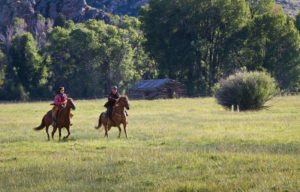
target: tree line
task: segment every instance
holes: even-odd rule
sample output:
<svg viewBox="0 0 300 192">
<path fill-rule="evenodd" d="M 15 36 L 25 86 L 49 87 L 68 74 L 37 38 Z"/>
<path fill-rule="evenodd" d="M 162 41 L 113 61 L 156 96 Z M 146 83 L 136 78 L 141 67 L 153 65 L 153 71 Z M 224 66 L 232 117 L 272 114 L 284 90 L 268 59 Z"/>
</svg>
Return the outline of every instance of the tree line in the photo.
<svg viewBox="0 0 300 192">
<path fill-rule="evenodd" d="M 156 74 L 156 69 L 155 62 L 149 58 L 148 54 L 144 50 L 142 44 L 144 40 L 143 34 L 140 30 L 140 21 L 136 18 L 124 16 L 123 18 L 115 17 L 112 24 L 107 24 L 102 21 L 90 20 L 84 23 L 75 24 L 74 22 L 65 20 L 63 16 L 55 21 L 55 27 L 48 27 L 44 34 L 39 35 L 26 31 L 26 25 L 22 19 L 16 18 L 14 24 L 9 30 L 11 31 L 2 36 L 4 40 L 1 45 L 2 49 L 0 53 L 0 91 L 0 99 L 5 100 L 11 100 L 48 99 L 52 97 L 57 87 L 64 86 L 69 94 L 77 98 L 94 98 L 106 96 L 112 85 L 119 85 L 121 92 L 127 90 L 129 86 L 139 79 L 146 78 L 153 78 Z M 41 23 L 45 23 L 45 19 L 41 17 Z"/>
<path fill-rule="evenodd" d="M 282 8 L 271 0 L 178 0 L 170 1 L 152 0 L 146 8 L 142 11 L 141 16 L 142 26 L 146 39 L 145 48 L 155 60 L 158 64 L 159 77 L 168 77 L 180 80 L 186 84 L 188 89 L 189 95 L 210 95 L 215 84 L 221 79 L 226 77 L 233 72 L 242 68 L 249 70 L 267 71 L 277 80 L 280 88 L 286 90 L 299 88 L 300 72 L 300 39 L 299 32 L 295 26 L 299 29 L 300 15 L 297 16 L 295 20 L 285 15 Z"/>
<path fill-rule="evenodd" d="M 48 99 L 52 97 L 56 88 L 63 85 L 71 96 L 78 98 L 93 98 L 105 96 L 112 85 L 119 85 L 121 92 L 125 92 L 133 83 L 140 79 L 162 78 L 169 77 L 185 83 L 189 96 L 211 95 L 215 84 L 221 79 L 240 69 L 267 71 L 276 79 L 282 90 L 300 89 L 300 14 L 294 18 L 287 17 L 280 6 L 275 4 L 273 0 L 151 0 L 148 6 L 142 9 L 139 18 L 124 16 L 112 16 L 112 21 L 109 25 L 102 21 L 90 20 L 83 23 L 75 23 L 66 19 L 61 14 L 54 22 L 39 15 L 35 30 L 28 29 L 24 20 L 16 17 L 13 24 L 0 33 L 0 100 L 15 100 Z"/>
</svg>

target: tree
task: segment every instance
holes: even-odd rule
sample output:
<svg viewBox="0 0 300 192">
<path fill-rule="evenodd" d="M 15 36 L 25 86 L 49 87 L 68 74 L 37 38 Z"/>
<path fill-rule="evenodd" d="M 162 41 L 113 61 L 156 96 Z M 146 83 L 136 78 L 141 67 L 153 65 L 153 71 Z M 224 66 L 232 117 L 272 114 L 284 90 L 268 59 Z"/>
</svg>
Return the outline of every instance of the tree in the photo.
<svg viewBox="0 0 300 192">
<path fill-rule="evenodd" d="M 125 25 L 121 28 L 116 26 L 106 24 L 102 21 L 91 20 L 85 23 L 76 24 L 67 28 L 55 27 L 49 37 L 47 52 L 51 75 L 50 84 L 56 87 L 63 85 L 67 87 L 71 94 L 81 98 L 97 97 L 106 95 L 112 85 L 117 84 L 120 88 L 121 92 L 125 91 L 131 84 L 145 75 L 152 74 L 152 68 L 147 68 L 147 64 L 152 64 L 146 53 L 143 50 L 142 43 L 142 39 L 139 31 L 133 27 L 138 27 L 130 23 Z"/>
<path fill-rule="evenodd" d="M 0 91 L 4 83 L 5 77 L 5 70 L 6 62 L 5 64 L 6 60 L 6 57 L 2 51 L 0 49 Z"/>
<path fill-rule="evenodd" d="M 271 75 L 275 77 L 278 82 L 281 89 L 289 89 L 297 87 L 299 82 L 300 52 L 300 37 L 292 21 L 284 15 L 284 14 L 280 9 L 280 11 L 257 16 L 249 23 L 244 32 L 246 33 L 243 46 L 241 47 L 237 57 L 243 63 L 239 65 L 245 65 L 250 70 L 267 70 Z"/>
<path fill-rule="evenodd" d="M 38 96 L 38 89 L 42 86 L 46 84 L 47 80 L 47 68 L 43 65 L 42 58 L 38 51 L 36 42 L 33 37 L 31 33 L 25 33 L 21 35 L 18 35 L 13 39 L 11 51 L 10 52 L 13 64 L 9 70 L 14 74 L 14 79 L 15 83 L 20 85 L 24 87 L 25 92 L 29 92 L 31 97 Z"/>
<path fill-rule="evenodd" d="M 252 18 L 256 16 L 261 15 L 272 12 L 273 9 L 275 5 L 275 1 L 273 0 L 248 0 L 251 16 Z"/>
<path fill-rule="evenodd" d="M 168 77 L 177 79 L 184 82 L 188 86 L 189 95 L 210 94 L 212 87 L 222 75 L 222 66 L 227 64 L 222 62 L 226 59 L 225 48 L 232 34 L 236 33 L 247 23 L 249 12 L 248 4 L 244 1 L 236 0 L 215 1 L 207 0 L 200 1 L 196 0 L 182 0 L 168 1 L 152 0 L 146 8 L 141 13 L 141 18 L 143 23 L 142 27 L 147 40 L 145 44 L 147 50 L 154 59 L 158 62 L 159 74 L 160 77 Z"/>
<path fill-rule="evenodd" d="M 134 17 L 125 16 L 121 17 L 115 16 L 116 18 L 114 19 L 115 23 L 113 24 L 120 28 L 127 30 L 130 37 L 129 40 L 132 47 L 134 51 L 133 56 L 134 57 L 133 61 L 137 71 L 140 77 L 144 79 L 152 79 L 156 77 L 157 75 L 157 66 L 155 61 L 149 57 L 149 55 L 145 51 L 143 45 L 145 42 L 145 38 L 143 32 L 140 30 L 141 26 L 141 22 L 138 18 Z"/>
<path fill-rule="evenodd" d="M 237 69 L 246 67 L 250 70 L 267 70 L 270 74 L 274 76 L 279 83 L 280 88 L 285 89 L 296 88 L 299 84 L 300 71 L 299 70 L 299 49 L 300 43 L 299 38 L 299 34 L 295 27 L 293 22 L 284 13 L 281 7 L 275 4 L 273 0 L 222 1 L 220 0 L 213 1 L 207 0 L 200 1 L 192 0 L 182 0 L 168 1 L 152 0 L 146 8 L 142 10 L 141 17 L 143 23 L 142 27 L 145 34 L 146 40 L 145 45 L 146 49 L 158 64 L 159 74 L 160 77 L 171 77 L 186 83 L 190 95 L 210 94 L 213 86 L 219 79 L 230 74 Z"/>
</svg>

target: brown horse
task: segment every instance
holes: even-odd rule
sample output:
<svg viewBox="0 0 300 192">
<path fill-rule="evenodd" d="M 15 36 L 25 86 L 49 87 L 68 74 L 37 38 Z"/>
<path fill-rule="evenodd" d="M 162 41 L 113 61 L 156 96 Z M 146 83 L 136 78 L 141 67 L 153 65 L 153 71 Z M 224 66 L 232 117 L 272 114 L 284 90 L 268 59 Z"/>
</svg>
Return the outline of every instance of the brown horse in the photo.
<svg viewBox="0 0 300 192">
<path fill-rule="evenodd" d="M 61 129 L 65 127 L 67 129 L 68 135 L 63 138 L 63 139 L 67 139 L 69 137 L 70 133 L 70 118 L 72 117 L 71 110 L 71 109 L 75 110 L 76 108 L 72 98 L 68 98 L 67 102 L 66 107 L 61 110 L 58 112 L 57 121 L 56 125 L 53 128 L 52 135 L 52 139 L 54 139 L 54 135 L 58 127 L 59 131 L 59 141 L 61 138 Z M 33 129 L 37 131 L 41 130 L 46 127 L 46 131 L 48 139 L 49 141 L 50 139 L 50 137 L 48 131 L 49 127 L 52 123 L 52 112 L 50 109 L 44 116 L 41 123 L 39 127 L 37 127 Z"/>
<path fill-rule="evenodd" d="M 121 129 L 120 125 L 122 124 L 126 138 L 127 138 L 127 134 L 126 127 L 128 123 L 127 118 L 125 112 L 125 107 L 128 111 L 129 110 L 129 106 L 128 97 L 126 96 L 121 96 L 116 102 L 115 106 L 113 108 L 112 115 L 112 119 L 110 119 L 106 113 L 106 112 L 101 113 L 99 117 L 98 126 L 94 127 L 97 129 L 99 129 L 103 124 L 105 131 L 105 136 L 108 137 L 108 132 L 111 128 L 112 127 L 117 127 L 119 130 L 119 137 L 118 135 L 119 139 L 121 135 Z"/>
</svg>

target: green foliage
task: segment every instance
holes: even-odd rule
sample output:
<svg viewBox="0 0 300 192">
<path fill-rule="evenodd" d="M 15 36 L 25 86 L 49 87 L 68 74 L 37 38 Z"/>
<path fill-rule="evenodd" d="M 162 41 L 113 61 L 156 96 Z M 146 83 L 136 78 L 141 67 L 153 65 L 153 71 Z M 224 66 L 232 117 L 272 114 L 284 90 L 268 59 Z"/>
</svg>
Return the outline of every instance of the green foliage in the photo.
<svg viewBox="0 0 300 192">
<path fill-rule="evenodd" d="M 42 87 L 46 85 L 47 81 L 47 70 L 46 66 L 42 62 L 43 58 L 40 54 L 36 44 L 36 42 L 31 33 L 21 32 L 14 36 L 9 49 L 8 55 L 5 55 L 5 60 L 3 56 L 0 62 L 5 62 L 5 67 L 1 68 L 0 64 L 0 68 L 4 78 L 0 96 L 1 99 L 10 100 L 27 100 L 31 98 L 40 98 L 39 91 Z M 17 25 L 22 24 L 22 20 L 14 20 L 20 23 Z"/>
<path fill-rule="evenodd" d="M 299 69 L 300 65 L 300 37 L 292 21 L 285 16 L 281 10 L 274 14 L 266 14 L 255 17 L 247 26 L 245 30 L 240 33 L 244 35 L 243 43 L 239 49 L 240 50 L 235 56 L 239 62 L 238 66 L 246 66 L 250 70 L 258 70 L 265 69 L 275 77 L 279 84 L 280 88 L 285 89 L 290 89 L 298 86 L 299 82 L 300 73 Z"/>
<path fill-rule="evenodd" d="M 54 26 L 65 27 L 67 23 L 67 21 L 66 17 L 62 14 L 60 13 L 56 18 L 54 22 Z"/>
<path fill-rule="evenodd" d="M 230 76 L 226 79 L 221 81 L 218 86 L 215 96 L 219 104 L 220 104 L 226 108 L 231 108 L 232 105 L 240 107 L 240 110 L 257 110 L 263 108 L 265 103 L 271 99 L 277 92 L 277 89 L 275 81 L 270 75 L 264 72 L 238 72 Z"/>
<path fill-rule="evenodd" d="M 91 20 L 85 23 L 79 24 L 66 28 L 56 27 L 50 34 L 47 49 L 47 53 L 49 56 L 49 62 L 50 70 L 53 75 L 50 79 L 51 84 L 55 86 L 65 85 L 71 94 L 77 97 L 97 97 L 106 95 L 112 85 L 117 84 L 123 92 L 134 82 L 138 79 L 142 78 L 149 74 L 155 74 L 155 68 L 151 68 L 152 62 L 143 50 L 142 45 L 143 38 L 140 32 L 137 30 L 139 21 L 135 19 L 125 18 L 121 27 L 106 24 L 102 21 Z M 142 67 L 145 71 L 141 70 Z M 82 86 L 76 86 L 80 84 Z"/>
<path fill-rule="evenodd" d="M 15 17 L 13 20 L 13 28 L 16 34 L 20 34 L 25 32 L 27 25 L 27 24 L 23 18 L 21 18 Z"/>
<path fill-rule="evenodd" d="M 2 51 L 0 49 L 0 91 L 4 83 L 5 77 L 5 71 L 6 61 L 6 57 Z"/>
<path fill-rule="evenodd" d="M 189 95 L 196 95 L 200 94 L 204 95 L 209 94 L 212 87 L 222 75 L 222 67 L 227 64 L 223 62 L 229 56 L 226 53 L 230 47 L 226 46 L 230 43 L 230 37 L 239 30 L 247 23 L 249 12 L 248 4 L 243 0 L 216 0 L 218 1 L 205 0 L 201 1 L 197 0 L 184 0 L 168 1 L 152 0 L 146 8 L 141 12 L 142 26 L 147 40 L 145 44 L 146 48 L 154 59 L 158 62 L 159 74 L 162 78 L 166 76 L 177 79 L 185 83 L 188 87 Z"/>
<path fill-rule="evenodd" d="M 35 96 L 34 92 L 39 88 L 45 85 L 47 81 L 47 69 L 42 61 L 42 58 L 38 51 L 37 47 L 36 42 L 31 34 L 32 33 L 25 33 L 21 35 L 18 35 L 13 39 L 11 51 L 10 52 L 12 60 L 12 65 L 10 70 L 14 71 L 14 82 L 17 84 L 22 85 L 26 91 L 30 92 L 31 96 Z"/>
<path fill-rule="evenodd" d="M 248 0 L 249 5 L 252 18 L 258 15 L 264 15 L 264 14 L 272 12 L 274 8 L 275 2 L 274 0 Z"/>
<path fill-rule="evenodd" d="M 242 1 L 197 1 L 189 0 L 165 1 L 153 0 L 142 12 L 143 29 L 147 40 L 145 44 L 146 48 L 154 59 L 158 62 L 159 75 L 177 79 L 184 82 L 187 86 L 190 95 L 209 94 L 214 84 L 221 78 L 239 68 L 246 67 L 250 70 L 266 70 L 274 76 L 282 89 L 292 89 L 299 86 L 300 78 L 300 37 L 291 19 L 284 15 L 282 8 L 275 4 L 273 0 L 266 0 L 260 1 L 256 0 Z"/>
<path fill-rule="evenodd" d="M 56 27 L 51 29 L 51 23 L 49 23 L 50 29 L 44 27 L 46 19 L 38 15 L 37 33 L 34 37 L 31 33 L 25 31 L 26 23 L 21 19 L 15 18 L 13 26 L 8 36 L 1 35 L 0 40 L 5 43 L 5 55 L 0 52 L 0 88 L 1 90 L 0 99 L 11 100 L 23 100 L 39 98 L 48 98 L 53 95 L 51 92 L 59 86 L 64 85 L 72 96 L 79 98 L 89 98 L 100 97 L 106 95 L 112 85 L 118 85 L 123 94 L 133 82 L 142 78 L 150 78 L 156 76 L 156 67 L 155 63 L 144 50 L 143 46 L 144 38 L 143 34 L 140 30 L 140 21 L 136 18 L 126 16 L 121 18 L 116 16 L 114 25 L 106 24 L 102 21 L 91 20 L 84 23 L 75 24 L 74 22 L 65 20 L 65 17 L 59 16 L 55 22 Z"/>
<path fill-rule="evenodd" d="M 5 79 L 5 83 L 3 87 L 0 92 L 0 97 L 2 100 L 6 100 L 25 101 L 31 98 L 30 97 L 28 90 L 27 92 L 23 85 L 11 79 Z"/>
<path fill-rule="evenodd" d="M 137 79 L 160 78 L 167 77 L 178 80 L 186 84 L 189 96 L 210 95 L 214 86 L 220 79 L 236 70 L 244 67 L 250 70 L 266 71 L 276 78 L 280 88 L 284 90 L 300 89 L 300 35 L 298 30 L 300 25 L 300 13 L 294 20 L 286 16 L 280 6 L 275 4 L 274 0 L 178 0 L 170 1 L 152 0 L 141 12 L 140 19 L 128 16 L 111 16 L 111 24 L 107 24 L 102 21 L 91 20 L 84 23 L 75 23 L 60 15 L 56 18 L 52 29 L 53 22 L 37 14 L 35 29 L 28 29 L 25 19 L 14 18 L 12 26 L 8 26 L 4 34 L 0 34 L 0 47 L 4 54 L 0 54 L 0 88 L 2 93 L 9 90 L 4 98 L 16 99 L 9 94 L 15 86 L 17 90 L 24 90 L 24 98 L 48 98 L 52 91 L 63 84 L 74 97 L 84 98 L 99 97 L 106 95 L 112 85 L 117 84 L 123 94 Z M 28 34 L 26 30 L 34 31 L 34 35 Z"/>
</svg>

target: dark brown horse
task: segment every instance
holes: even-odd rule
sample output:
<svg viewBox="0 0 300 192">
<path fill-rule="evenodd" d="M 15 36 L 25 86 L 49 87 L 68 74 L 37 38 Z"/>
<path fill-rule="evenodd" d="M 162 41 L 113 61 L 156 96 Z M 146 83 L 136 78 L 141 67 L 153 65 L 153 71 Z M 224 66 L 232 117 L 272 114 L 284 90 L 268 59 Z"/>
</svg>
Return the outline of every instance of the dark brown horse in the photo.
<svg viewBox="0 0 300 192">
<path fill-rule="evenodd" d="M 125 112 L 125 107 L 128 111 L 129 110 L 129 106 L 128 97 L 126 96 L 121 96 L 116 102 L 115 106 L 113 107 L 112 118 L 111 120 L 106 113 L 106 112 L 101 113 L 99 117 L 98 126 L 94 127 L 97 129 L 99 129 L 103 124 L 105 131 L 105 136 L 108 137 L 108 132 L 111 128 L 112 127 L 117 127 L 119 130 L 119 137 L 118 135 L 119 139 L 121 135 L 121 129 L 120 125 L 122 124 L 126 138 L 127 138 L 127 134 L 126 127 L 128 123 L 127 118 Z"/>
<path fill-rule="evenodd" d="M 57 118 L 57 122 L 55 126 L 56 127 L 53 127 L 52 135 L 52 139 L 54 139 L 54 135 L 58 127 L 59 131 L 59 139 L 61 139 L 61 129 L 65 127 L 67 129 L 68 135 L 63 138 L 63 139 L 67 139 L 69 137 L 70 133 L 70 118 L 72 117 L 71 110 L 71 109 L 75 110 L 76 108 L 72 98 L 68 98 L 68 100 L 65 108 L 61 109 L 58 113 Z M 42 120 L 41 125 L 33 129 L 37 131 L 41 130 L 46 127 L 46 131 L 48 139 L 49 141 L 50 139 L 50 137 L 48 131 L 50 125 L 52 125 L 52 112 L 50 109 L 44 116 Z"/>
</svg>

